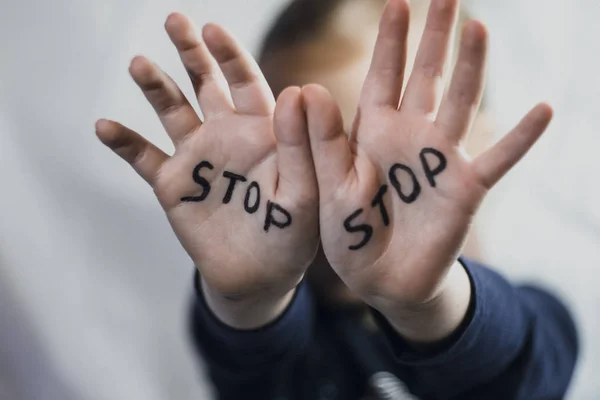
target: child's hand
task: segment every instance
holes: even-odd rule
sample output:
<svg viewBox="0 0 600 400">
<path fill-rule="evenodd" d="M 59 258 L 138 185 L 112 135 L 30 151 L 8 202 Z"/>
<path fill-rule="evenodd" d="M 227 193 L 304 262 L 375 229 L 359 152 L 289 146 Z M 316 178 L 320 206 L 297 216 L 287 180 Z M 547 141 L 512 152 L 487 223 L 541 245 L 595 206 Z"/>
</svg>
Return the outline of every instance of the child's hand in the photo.
<svg viewBox="0 0 600 400">
<path fill-rule="evenodd" d="M 175 146 L 175 154 L 170 157 L 138 134 L 119 124 L 104 120 L 97 122 L 97 134 L 101 140 L 129 163 L 152 187 L 181 243 L 199 269 L 205 288 L 215 297 L 231 300 L 235 305 L 252 298 L 252 310 L 290 294 L 314 258 L 319 243 L 318 222 L 318 191 L 306 128 L 300 88 L 287 89 L 280 97 L 276 106 L 271 92 L 253 59 L 220 27 L 208 24 L 203 31 L 204 42 L 197 38 L 188 19 L 174 13 L 167 20 L 166 29 L 189 74 L 205 118 L 202 122 L 174 81 L 143 57 L 134 58 L 130 68 L 131 75 L 156 111 Z M 253 325 L 261 322 L 248 320 L 244 322 L 228 321 L 235 325 Z M 246 310 L 238 309 L 244 318 Z"/>
<path fill-rule="evenodd" d="M 436 115 L 439 91 L 443 86 L 442 77 L 457 8 L 457 0 L 434 0 L 413 71 L 400 104 L 406 51 L 408 8 L 405 0 L 390 0 L 384 14 L 370 70 L 365 83 L 354 125 L 348 139 L 344 131 L 339 110 L 326 91 L 318 86 L 307 86 L 303 91 L 307 107 L 308 125 L 320 191 L 320 226 L 324 251 L 330 263 L 349 288 L 386 315 L 400 331 L 406 314 L 400 310 L 418 310 L 436 302 L 450 284 L 446 277 L 457 276 L 452 282 L 462 282 L 462 315 L 453 322 L 455 328 L 466 311 L 469 297 L 469 287 L 465 272 L 456 262 L 473 217 L 487 191 L 520 160 L 543 132 L 551 119 L 551 109 L 546 104 L 534 108 L 510 134 L 492 148 L 474 160 L 468 158 L 462 146 L 481 99 L 486 51 L 486 31 L 481 23 L 472 21 L 465 26 L 458 60 L 449 91 Z M 444 302 L 458 302 L 456 295 Z M 440 339 L 432 333 L 431 340 Z"/>
</svg>

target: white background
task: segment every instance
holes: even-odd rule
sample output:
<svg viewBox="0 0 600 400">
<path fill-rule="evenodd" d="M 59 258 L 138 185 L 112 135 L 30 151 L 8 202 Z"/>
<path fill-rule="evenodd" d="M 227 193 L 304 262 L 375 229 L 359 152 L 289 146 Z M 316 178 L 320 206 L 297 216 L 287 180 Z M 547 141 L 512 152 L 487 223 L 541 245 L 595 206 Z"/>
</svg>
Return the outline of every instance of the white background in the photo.
<svg viewBox="0 0 600 400">
<path fill-rule="evenodd" d="M 184 71 L 161 26 L 170 11 L 184 11 L 200 25 L 211 20 L 226 25 L 253 51 L 282 0 L 127 0 L 0 0 L 0 399 L 202 399 L 209 393 L 199 366 L 186 342 L 186 307 L 191 291 L 192 265 L 172 233 L 151 191 L 128 166 L 102 146 L 94 136 L 93 123 L 99 116 L 124 122 L 169 151 L 170 145 L 150 107 L 129 77 L 126 69 L 132 56 L 141 53 L 162 65 L 191 95 Z M 600 84 L 599 71 L 600 3 L 590 0 L 471 1 L 473 14 L 487 22 L 491 33 L 491 63 L 488 96 L 495 112 L 498 132 L 506 132 L 535 101 L 547 100 L 556 108 L 556 119 L 547 135 L 527 159 L 492 193 L 481 214 L 483 244 L 487 258 L 514 279 L 536 280 L 558 291 L 576 311 L 583 342 L 582 357 L 570 398 L 594 399 L 600 391 L 600 343 L 595 339 L 600 331 L 600 208 L 599 163 Z"/>
</svg>

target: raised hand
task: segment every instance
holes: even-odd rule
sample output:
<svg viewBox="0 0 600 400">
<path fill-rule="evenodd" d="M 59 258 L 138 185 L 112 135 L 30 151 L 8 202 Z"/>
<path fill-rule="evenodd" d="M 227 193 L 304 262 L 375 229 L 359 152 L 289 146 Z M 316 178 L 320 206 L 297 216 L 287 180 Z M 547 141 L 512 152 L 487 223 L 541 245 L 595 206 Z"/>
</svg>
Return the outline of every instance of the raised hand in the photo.
<svg viewBox="0 0 600 400">
<path fill-rule="evenodd" d="M 409 14 L 406 0 L 390 0 L 384 12 L 370 70 L 364 85 L 354 125 L 348 136 L 344 130 L 339 110 L 324 88 L 312 85 L 303 89 L 307 110 L 308 124 L 320 193 L 321 240 L 327 259 L 348 287 L 391 319 L 402 320 L 401 310 L 413 310 L 436 301 L 447 287 L 448 277 L 453 275 L 452 282 L 462 282 L 462 316 L 468 303 L 469 289 L 465 272 L 456 262 L 474 216 L 487 191 L 520 160 L 547 127 L 553 112 L 543 103 L 530 111 L 514 130 L 492 148 L 473 160 L 469 159 L 462 147 L 481 100 L 486 52 L 486 30 L 480 22 L 470 21 L 464 28 L 458 58 L 449 89 L 438 110 L 444 70 L 458 5 L 456 0 L 433 0 L 413 71 L 403 94 L 402 88 Z M 394 326 L 402 330 L 401 321 Z"/>
<path fill-rule="evenodd" d="M 97 122 L 97 136 L 127 162 L 151 185 L 177 236 L 199 270 L 205 289 L 215 298 L 227 299 L 237 303 L 251 299 L 252 311 L 289 295 L 313 260 L 319 243 L 318 220 L 318 190 L 313 166 L 300 89 L 291 87 L 281 95 L 276 105 L 272 94 L 254 60 L 220 26 L 208 25 L 203 30 L 203 40 L 197 38 L 190 23 L 183 15 L 173 14 L 167 19 L 165 27 L 180 56 L 193 84 L 204 118 L 203 122 L 172 79 L 145 58 L 137 57 L 131 62 L 130 73 L 156 111 L 175 148 L 175 155 L 169 156 L 135 132 L 115 122 L 103 120 Z M 244 320 L 245 313 L 229 323 L 246 328 L 268 321 L 273 315 L 264 316 L 264 322 L 251 318 Z"/>
</svg>

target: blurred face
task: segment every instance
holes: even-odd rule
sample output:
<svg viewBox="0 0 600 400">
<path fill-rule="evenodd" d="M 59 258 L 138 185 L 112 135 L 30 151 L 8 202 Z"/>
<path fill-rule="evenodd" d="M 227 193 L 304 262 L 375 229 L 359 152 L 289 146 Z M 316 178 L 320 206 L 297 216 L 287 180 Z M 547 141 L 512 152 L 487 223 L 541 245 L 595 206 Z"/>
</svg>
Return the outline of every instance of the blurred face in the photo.
<svg viewBox="0 0 600 400">
<path fill-rule="evenodd" d="M 269 57 L 263 68 L 276 93 L 291 85 L 301 86 L 310 83 L 318 83 L 327 88 L 339 104 L 346 127 L 351 127 L 364 80 L 369 68 L 374 44 L 377 36 L 379 19 L 384 3 L 372 0 L 350 2 L 338 11 L 318 38 L 309 43 L 305 43 L 281 50 Z M 412 6 L 407 58 L 408 62 L 405 80 L 409 77 L 419 40 L 425 23 L 428 1 L 420 1 L 418 7 Z"/>
<path fill-rule="evenodd" d="M 347 132 L 352 126 L 363 83 L 369 68 L 372 53 L 378 30 L 378 24 L 384 2 L 366 0 L 350 2 L 339 10 L 316 40 L 281 50 L 265 58 L 262 68 L 276 94 L 289 85 L 301 86 L 310 83 L 318 83 L 328 89 L 339 105 Z M 328 300 L 339 303 L 353 302 L 354 298 L 331 269 L 323 253 L 320 249 L 313 266 L 308 270 L 311 280 Z M 410 76 L 418 45 L 425 25 L 429 1 L 424 0 L 411 3 L 411 16 L 408 43 L 407 66 L 405 73 L 405 83 Z M 479 115 L 473 130 L 479 132 L 470 138 L 466 150 L 471 154 L 479 153 L 489 142 L 490 134 L 485 117 Z M 475 241 L 468 239 L 464 254 L 473 256 L 477 253 Z"/>
</svg>

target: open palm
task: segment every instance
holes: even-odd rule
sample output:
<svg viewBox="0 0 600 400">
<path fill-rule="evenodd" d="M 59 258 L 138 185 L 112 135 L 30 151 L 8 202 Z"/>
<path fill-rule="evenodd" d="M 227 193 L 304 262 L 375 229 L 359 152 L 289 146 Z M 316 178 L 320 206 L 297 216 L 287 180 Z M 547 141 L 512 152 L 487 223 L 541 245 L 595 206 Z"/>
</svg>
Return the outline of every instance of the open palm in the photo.
<svg viewBox="0 0 600 400">
<path fill-rule="evenodd" d="M 512 132 L 492 148 L 474 160 L 468 158 L 462 147 L 480 102 L 484 77 L 486 49 L 486 30 L 479 22 L 472 21 L 465 26 L 458 59 L 449 90 L 437 112 L 444 68 L 458 5 L 455 0 L 433 0 L 413 71 L 401 99 L 408 24 L 408 6 L 405 0 L 390 0 L 385 10 L 370 70 L 364 85 L 354 125 L 349 135 L 345 134 L 338 108 L 323 88 L 313 85 L 304 88 L 303 92 L 307 105 L 308 125 L 320 192 L 320 212 L 322 244 L 328 260 L 344 282 L 367 302 L 376 306 L 391 299 L 396 303 L 417 304 L 431 299 L 449 269 L 456 261 L 473 218 L 487 191 L 523 156 L 545 129 L 551 117 L 551 109 L 545 104 L 532 110 Z"/>
<path fill-rule="evenodd" d="M 175 146 L 175 154 L 170 157 L 138 134 L 113 121 L 98 121 L 97 132 L 101 140 L 131 164 L 135 169 L 153 188 L 178 238 L 197 266 L 203 279 L 213 289 L 227 296 L 244 296 L 271 290 L 280 295 L 295 287 L 314 257 L 318 244 L 318 193 L 305 122 L 300 89 L 292 88 L 282 94 L 277 105 L 256 64 L 223 29 L 215 25 L 208 25 L 203 32 L 204 40 L 197 39 L 187 18 L 175 13 L 167 19 L 166 28 L 189 74 L 205 119 L 201 120 L 175 83 L 163 72 L 143 57 L 135 57 L 129 71 L 156 111 Z"/>
</svg>

